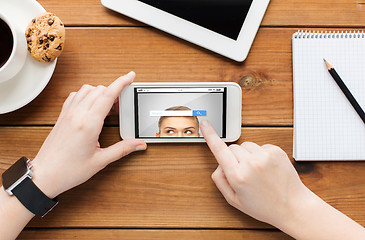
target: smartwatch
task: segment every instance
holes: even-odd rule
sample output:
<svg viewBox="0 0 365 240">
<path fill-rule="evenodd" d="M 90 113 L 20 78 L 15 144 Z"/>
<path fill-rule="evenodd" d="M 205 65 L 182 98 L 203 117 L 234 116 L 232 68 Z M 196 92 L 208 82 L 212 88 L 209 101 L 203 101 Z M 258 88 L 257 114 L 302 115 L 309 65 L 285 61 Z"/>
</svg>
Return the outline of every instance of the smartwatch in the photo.
<svg viewBox="0 0 365 240">
<path fill-rule="evenodd" d="M 50 211 L 58 204 L 57 198 L 51 199 L 44 194 L 35 184 L 31 179 L 32 179 L 33 174 L 31 170 L 32 166 L 29 159 L 22 157 L 3 173 L 1 177 L 2 183 L 5 190 L 9 195 L 15 195 L 17 198 L 29 211 L 38 216 L 42 216 L 43 217 Z"/>
</svg>

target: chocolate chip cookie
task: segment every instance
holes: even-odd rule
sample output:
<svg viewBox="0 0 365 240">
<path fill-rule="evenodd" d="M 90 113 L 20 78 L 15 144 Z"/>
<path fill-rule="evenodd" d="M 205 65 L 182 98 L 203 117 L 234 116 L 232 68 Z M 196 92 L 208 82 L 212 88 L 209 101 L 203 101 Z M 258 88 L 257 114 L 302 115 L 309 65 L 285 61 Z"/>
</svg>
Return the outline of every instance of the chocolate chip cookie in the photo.
<svg viewBox="0 0 365 240">
<path fill-rule="evenodd" d="M 40 62 L 50 62 L 55 60 L 62 52 L 64 47 L 65 35 L 65 30 L 64 25 L 58 17 L 54 13 L 45 12 L 32 19 L 27 28 L 25 35 L 27 40 L 28 50 L 33 58 Z"/>
</svg>

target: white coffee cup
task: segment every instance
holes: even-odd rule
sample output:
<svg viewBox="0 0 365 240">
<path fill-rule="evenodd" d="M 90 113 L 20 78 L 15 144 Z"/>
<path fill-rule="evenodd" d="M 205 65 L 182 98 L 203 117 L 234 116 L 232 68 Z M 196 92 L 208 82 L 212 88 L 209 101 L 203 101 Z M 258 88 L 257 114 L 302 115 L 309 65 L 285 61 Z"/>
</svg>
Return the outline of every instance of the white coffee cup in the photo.
<svg viewBox="0 0 365 240">
<path fill-rule="evenodd" d="M 0 67 L 0 83 L 7 81 L 13 78 L 22 68 L 25 62 L 27 55 L 27 45 L 25 35 L 25 29 L 21 29 L 14 20 L 9 18 L 5 14 L 0 12 L 0 18 L 7 24 L 11 31 L 13 39 L 13 48 L 10 56 L 7 60 L 4 65 Z"/>
</svg>

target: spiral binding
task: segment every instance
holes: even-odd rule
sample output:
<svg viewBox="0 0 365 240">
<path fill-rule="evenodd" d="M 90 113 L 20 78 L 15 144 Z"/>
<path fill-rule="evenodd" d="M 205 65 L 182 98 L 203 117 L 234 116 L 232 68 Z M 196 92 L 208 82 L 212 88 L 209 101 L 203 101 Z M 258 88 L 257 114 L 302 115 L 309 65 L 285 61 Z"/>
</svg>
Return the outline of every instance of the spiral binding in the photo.
<svg viewBox="0 0 365 240">
<path fill-rule="evenodd" d="M 324 31 L 309 31 L 299 30 L 299 31 L 293 34 L 293 39 L 344 39 L 348 38 L 361 39 L 365 39 L 365 35 L 364 31 L 357 30 L 353 31 L 328 31 L 322 32 Z"/>
</svg>

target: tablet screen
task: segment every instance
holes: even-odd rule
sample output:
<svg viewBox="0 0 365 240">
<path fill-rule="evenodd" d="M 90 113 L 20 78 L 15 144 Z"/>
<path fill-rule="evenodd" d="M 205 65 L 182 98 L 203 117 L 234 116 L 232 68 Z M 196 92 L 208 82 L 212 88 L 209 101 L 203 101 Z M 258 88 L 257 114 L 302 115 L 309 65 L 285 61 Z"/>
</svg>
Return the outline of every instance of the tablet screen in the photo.
<svg viewBox="0 0 365 240">
<path fill-rule="evenodd" d="M 239 34 L 253 0 L 138 0 L 140 1 L 164 11 L 184 19 L 232 39 L 237 40 Z"/>
<path fill-rule="evenodd" d="M 135 134 L 136 138 L 160 138 L 167 137 L 174 138 L 191 137 L 189 138 L 203 137 L 199 128 L 199 123 L 205 119 L 209 120 L 219 136 L 225 138 L 226 136 L 226 96 L 227 92 L 226 87 L 200 87 L 196 88 L 188 87 L 171 87 L 167 88 L 159 87 L 139 87 L 134 89 L 135 115 Z"/>
</svg>

